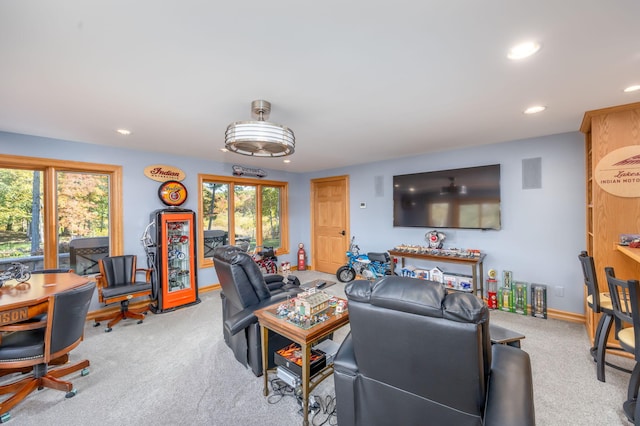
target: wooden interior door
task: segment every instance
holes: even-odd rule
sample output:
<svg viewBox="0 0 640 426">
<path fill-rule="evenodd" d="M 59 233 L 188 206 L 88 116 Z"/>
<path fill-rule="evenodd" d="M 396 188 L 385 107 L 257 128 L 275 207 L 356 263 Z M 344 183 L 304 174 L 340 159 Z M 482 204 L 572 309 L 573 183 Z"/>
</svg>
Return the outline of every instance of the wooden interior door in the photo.
<svg viewBox="0 0 640 426">
<path fill-rule="evenodd" d="M 338 268 L 346 263 L 346 253 L 349 243 L 349 176 L 337 176 L 311 180 L 311 251 L 312 255 L 311 264 L 316 271 L 335 274 Z"/>
</svg>

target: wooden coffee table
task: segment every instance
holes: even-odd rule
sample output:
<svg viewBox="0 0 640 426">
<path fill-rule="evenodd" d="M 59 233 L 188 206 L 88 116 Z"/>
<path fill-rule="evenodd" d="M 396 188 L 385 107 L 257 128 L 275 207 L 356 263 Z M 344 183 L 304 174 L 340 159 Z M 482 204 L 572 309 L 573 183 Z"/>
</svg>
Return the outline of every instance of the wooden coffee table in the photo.
<svg viewBox="0 0 640 426">
<path fill-rule="evenodd" d="M 333 364 L 327 365 L 312 378 L 310 376 L 310 362 L 311 348 L 316 342 L 349 323 L 349 316 L 348 311 L 338 314 L 332 314 L 328 320 L 305 329 L 292 323 L 283 318 L 279 318 L 276 314 L 276 310 L 280 303 L 255 311 L 261 327 L 262 343 L 262 358 L 264 374 L 264 388 L 263 393 L 266 397 L 269 393 L 268 386 L 268 330 L 271 330 L 293 341 L 301 346 L 302 358 L 302 374 L 301 381 L 302 393 L 303 425 L 308 426 L 309 400 L 309 394 L 320 382 L 333 373 Z"/>
</svg>

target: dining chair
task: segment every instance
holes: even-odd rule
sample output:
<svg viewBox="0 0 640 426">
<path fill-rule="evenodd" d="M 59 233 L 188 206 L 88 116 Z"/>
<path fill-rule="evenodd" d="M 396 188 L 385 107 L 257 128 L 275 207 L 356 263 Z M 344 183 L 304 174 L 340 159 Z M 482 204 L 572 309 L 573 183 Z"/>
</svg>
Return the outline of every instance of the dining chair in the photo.
<svg viewBox="0 0 640 426">
<path fill-rule="evenodd" d="M 596 327 L 593 344 L 589 350 L 596 364 L 597 379 L 602 382 L 605 382 L 605 365 L 630 373 L 630 371 L 614 364 L 607 362 L 605 358 L 607 350 L 614 351 L 619 351 L 624 350 L 616 346 L 607 345 L 614 318 L 614 314 L 612 305 L 612 301 L 608 291 L 601 292 L 599 288 L 597 278 L 594 260 L 586 251 L 582 251 L 578 257 L 582 267 L 585 285 L 587 290 L 587 303 L 589 307 L 595 315 L 600 314 L 600 318 Z"/>
<path fill-rule="evenodd" d="M 26 323 L 39 323 L 42 327 L 46 327 L 47 312 L 42 312 L 42 313 L 35 315 L 24 321 Z M 31 271 L 32 274 L 59 273 L 69 273 L 74 272 L 73 269 L 65 268 L 57 268 L 55 269 L 39 269 Z M 33 367 L 21 367 L 23 368 L 9 369 L 0 369 L 0 377 L 17 372 L 25 374 L 33 370 Z M 59 358 L 50 361 L 48 365 L 61 365 L 68 362 L 68 353 Z"/>
<path fill-rule="evenodd" d="M 636 362 L 630 378 L 627 393 L 627 400 L 623 404 L 623 409 L 628 419 L 635 424 L 634 418 L 640 420 L 640 404 L 637 404 L 638 390 L 640 383 L 640 286 L 638 280 L 623 280 L 615 277 L 614 267 L 606 267 L 605 272 L 611 297 L 614 314 L 616 318 L 615 323 L 616 327 L 615 334 L 622 348 L 633 355 Z"/>
<path fill-rule="evenodd" d="M 11 331 L 2 337 L 0 348 L 0 371 L 4 369 L 12 370 L 23 367 L 32 367 L 32 373 L 26 376 L 0 386 L 0 394 L 11 394 L 11 396 L 0 403 L 0 424 L 10 419 L 10 410 L 35 390 L 47 387 L 65 392 L 65 398 L 72 398 L 77 392 L 72 383 L 61 378 L 82 369 L 82 376 L 88 374 L 89 360 L 84 360 L 50 369 L 49 361 L 66 355 L 83 341 L 84 327 L 92 296 L 95 290 L 95 283 L 91 282 L 80 287 L 64 291 L 55 295 L 47 301 L 28 307 L 30 314 L 36 314 L 43 309 L 47 309 L 47 320 L 43 323 L 22 323 L 0 326 L 0 331 Z"/>
</svg>

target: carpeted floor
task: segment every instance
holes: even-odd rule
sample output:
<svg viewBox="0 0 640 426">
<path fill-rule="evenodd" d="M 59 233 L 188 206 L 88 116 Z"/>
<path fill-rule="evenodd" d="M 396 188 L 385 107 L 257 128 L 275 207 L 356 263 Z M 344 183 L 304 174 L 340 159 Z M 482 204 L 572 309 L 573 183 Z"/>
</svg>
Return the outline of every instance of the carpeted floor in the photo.
<svg viewBox="0 0 640 426">
<path fill-rule="evenodd" d="M 221 314 L 219 291 L 201 294 L 201 304 L 158 315 L 150 314 L 141 326 L 134 321 L 124 321 L 108 333 L 87 323 L 84 342 L 72 353 L 72 360 L 86 358 L 91 361 L 91 374 L 82 378 L 79 373 L 69 376 L 79 393 L 73 398 L 65 400 L 63 392 L 46 389 L 34 393 L 12 410 L 10 424 L 21 425 L 213 425 L 217 426 L 248 425 L 294 426 L 303 423 L 298 404 L 293 395 L 263 397 L 262 381 L 236 361 L 222 339 Z M 622 411 L 629 375 L 610 368 L 606 369 L 607 383 L 597 382 L 594 364 L 589 355 L 589 344 L 584 326 L 551 319 L 546 320 L 495 311 L 492 315 L 492 322 L 526 334 L 521 346 L 532 356 L 537 425 L 629 425 Z M 331 376 L 312 393 L 325 404 L 333 394 L 333 380 Z M 306 271 L 296 273 L 303 283 L 318 279 L 336 282 L 335 276 Z M 327 293 L 344 297 L 344 282 L 326 287 Z M 318 426 L 329 416 L 319 411 L 311 423 Z M 341 342 L 348 332 L 348 325 L 335 334 L 334 340 Z M 631 360 L 611 357 L 630 368 L 633 364 Z M 325 424 L 336 424 L 334 418 Z"/>
</svg>

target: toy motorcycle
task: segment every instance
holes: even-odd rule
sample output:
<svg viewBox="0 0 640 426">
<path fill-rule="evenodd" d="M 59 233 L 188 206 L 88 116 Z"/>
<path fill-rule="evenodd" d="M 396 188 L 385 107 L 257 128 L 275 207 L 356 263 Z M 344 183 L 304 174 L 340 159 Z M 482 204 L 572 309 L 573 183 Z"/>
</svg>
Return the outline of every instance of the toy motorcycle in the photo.
<svg viewBox="0 0 640 426">
<path fill-rule="evenodd" d="M 28 269 L 28 267 L 17 262 L 12 262 L 10 267 L 7 270 L 0 272 L 0 287 L 4 285 L 5 282 L 11 279 L 14 279 L 20 283 L 28 281 L 31 277 L 31 273 Z"/>
<path fill-rule="evenodd" d="M 336 275 L 337 279 L 341 282 L 349 282 L 354 280 L 358 274 L 366 279 L 373 279 L 393 274 L 393 268 L 390 261 L 390 257 L 388 253 L 376 253 L 370 252 L 366 254 L 360 254 L 358 245 L 354 243 L 355 237 L 352 237 L 349 250 L 346 253 L 348 262 L 337 270 Z"/>
</svg>

